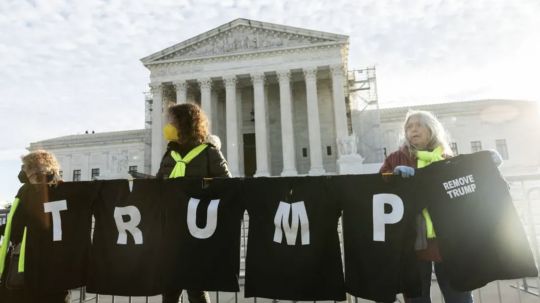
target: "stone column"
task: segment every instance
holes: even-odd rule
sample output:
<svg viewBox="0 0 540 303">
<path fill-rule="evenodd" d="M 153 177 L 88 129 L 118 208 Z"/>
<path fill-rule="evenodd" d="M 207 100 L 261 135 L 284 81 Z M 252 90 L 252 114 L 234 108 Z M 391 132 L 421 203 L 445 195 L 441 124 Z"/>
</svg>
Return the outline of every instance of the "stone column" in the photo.
<svg viewBox="0 0 540 303">
<path fill-rule="evenodd" d="M 292 176 L 297 175 L 295 156 L 295 150 L 294 135 L 292 111 L 290 80 L 290 71 L 278 71 L 277 74 L 279 80 L 280 98 L 281 129 L 283 157 L 283 171 L 281 172 L 281 176 Z"/>
<path fill-rule="evenodd" d="M 182 81 L 174 82 L 174 84 L 176 91 L 176 98 L 177 102 L 175 103 L 179 104 L 186 103 L 187 101 L 187 82 L 183 80 Z"/>
<path fill-rule="evenodd" d="M 221 125 L 221 113 L 225 110 L 221 110 L 220 105 L 219 99 L 218 92 L 215 87 L 211 91 L 211 113 L 213 113 L 212 117 L 209 117 L 209 122 L 213 130 L 213 134 L 219 136 L 222 141 L 226 140 L 225 133 L 225 128 L 224 121 Z"/>
<path fill-rule="evenodd" d="M 209 130 L 211 134 L 212 132 L 212 125 L 213 117 L 212 119 L 213 112 L 212 114 L 211 95 L 211 83 L 212 85 L 211 79 L 207 78 L 203 78 L 205 79 L 200 79 L 199 82 L 201 93 L 201 107 L 202 109 L 206 114 L 208 118 L 209 124 Z"/>
<path fill-rule="evenodd" d="M 239 146 L 237 106 L 236 85 L 237 80 L 235 75 L 224 77 L 224 80 L 226 92 L 226 118 L 227 158 L 230 171 L 233 177 L 238 177 L 240 172 L 239 167 Z"/>
<path fill-rule="evenodd" d="M 242 89 L 237 84 L 236 89 L 236 93 L 237 115 L 237 119 L 238 123 L 237 127 L 238 137 L 238 143 L 239 161 L 238 165 L 239 169 L 239 177 L 245 176 L 244 155 L 243 129 L 243 104 Z"/>
<path fill-rule="evenodd" d="M 256 162 L 257 168 L 255 176 L 270 176 L 269 168 L 268 147 L 268 138 L 266 118 L 267 113 L 266 109 L 266 105 L 264 84 L 265 78 L 264 73 L 256 73 L 251 75 L 254 91 L 255 132 L 256 150 Z"/>
<path fill-rule="evenodd" d="M 160 83 L 151 83 L 150 85 L 152 93 L 152 118 L 151 141 L 151 174 L 155 174 L 158 172 L 161 159 L 162 158 L 164 149 L 163 148 L 164 140 L 162 130 L 163 122 L 163 85 Z"/>
<path fill-rule="evenodd" d="M 348 134 L 347 118 L 346 111 L 344 89 L 344 71 L 342 65 L 338 65 L 334 66 L 331 66 L 332 86 L 333 100 L 334 118 L 336 134 L 337 144 L 339 144 L 339 140 L 345 138 Z"/>
<path fill-rule="evenodd" d="M 310 68 L 305 68 L 304 72 L 306 87 L 307 109 L 308 123 L 309 141 L 310 161 L 311 167 L 309 171 L 309 175 L 320 175 L 325 173 L 322 160 L 322 148 L 321 143 L 320 122 L 318 105 L 317 86 L 317 67 L 312 67 Z"/>
</svg>

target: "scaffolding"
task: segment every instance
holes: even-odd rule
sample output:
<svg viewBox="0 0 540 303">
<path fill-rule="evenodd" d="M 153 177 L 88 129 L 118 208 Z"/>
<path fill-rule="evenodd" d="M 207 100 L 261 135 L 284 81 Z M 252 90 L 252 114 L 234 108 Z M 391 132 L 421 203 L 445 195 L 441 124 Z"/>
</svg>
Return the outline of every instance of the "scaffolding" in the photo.
<svg viewBox="0 0 540 303">
<path fill-rule="evenodd" d="M 348 85 L 349 107 L 348 109 L 351 123 L 350 128 L 357 135 L 359 140 L 358 151 L 364 159 L 364 163 L 379 163 L 383 161 L 386 153 L 383 147 L 382 142 L 383 142 L 380 119 L 380 113 L 378 100 L 376 76 L 376 67 L 368 67 L 368 68 L 348 71 Z"/>
</svg>

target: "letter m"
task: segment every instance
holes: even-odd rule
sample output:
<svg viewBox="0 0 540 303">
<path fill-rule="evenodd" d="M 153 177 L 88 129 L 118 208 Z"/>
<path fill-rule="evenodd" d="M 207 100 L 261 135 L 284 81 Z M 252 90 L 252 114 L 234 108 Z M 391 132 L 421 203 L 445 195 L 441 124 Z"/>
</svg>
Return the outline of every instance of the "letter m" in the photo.
<svg viewBox="0 0 540 303">
<path fill-rule="evenodd" d="M 300 227 L 301 241 L 302 245 L 309 245 L 310 243 L 309 221 L 307 215 L 304 202 L 300 201 L 289 204 L 281 201 L 274 218 L 275 230 L 273 241 L 278 243 L 282 243 L 283 233 L 285 233 L 286 240 L 288 245 L 295 245 L 299 227 Z M 292 210 L 291 222 L 289 225 L 289 217 L 291 213 L 291 208 Z"/>
</svg>

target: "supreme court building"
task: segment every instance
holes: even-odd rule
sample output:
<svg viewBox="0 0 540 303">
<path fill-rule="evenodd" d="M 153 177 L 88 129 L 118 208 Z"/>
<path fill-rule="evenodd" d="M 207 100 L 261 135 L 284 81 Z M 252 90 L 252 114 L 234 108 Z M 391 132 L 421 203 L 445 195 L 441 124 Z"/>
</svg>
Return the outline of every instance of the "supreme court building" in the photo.
<svg viewBox="0 0 540 303">
<path fill-rule="evenodd" d="M 310 30 L 244 19 L 237 19 L 231 22 L 145 57 L 141 61 L 150 70 L 151 104 L 151 173 L 156 174 L 166 145 L 162 132 L 166 119 L 166 108 L 172 104 L 188 102 L 198 103 L 209 117 L 211 132 L 222 139 L 222 150 L 228 162 L 233 176 L 273 176 L 314 175 L 351 172 L 361 164 L 361 158 L 356 152 L 355 141 L 349 134 L 347 74 L 348 36 Z"/>
<path fill-rule="evenodd" d="M 145 124 L 143 129 L 98 133 L 91 132 L 48 139 L 30 144 L 29 150 L 44 148 L 54 153 L 59 160 L 65 181 L 78 181 L 96 179 L 129 178 L 128 171 L 155 175 L 166 146 L 161 129 L 166 122 L 166 108 L 174 103 L 190 102 L 199 103 L 209 117 L 212 133 L 222 138 L 222 149 L 233 176 L 278 176 L 365 173 L 377 173 L 386 154 L 398 149 L 402 122 L 409 107 L 367 110 L 365 105 L 376 104 L 376 84 L 367 99 L 358 98 L 361 92 L 355 83 L 362 83 L 359 71 L 350 71 L 348 65 L 348 36 L 242 19 L 238 19 L 143 58 L 142 62 L 150 71 L 150 92 L 145 99 Z M 502 171 L 506 174 L 536 173 L 540 171 L 540 129 L 536 102 L 512 100 L 478 100 L 474 101 L 413 106 L 413 108 L 431 111 L 439 117 L 451 134 L 456 154 L 473 152 L 487 148 L 497 149 L 506 156 Z M 374 73 L 363 72 L 366 79 L 375 78 Z M 530 129 L 529 136 L 523 136 L 524 129 Z"/>
</svg>

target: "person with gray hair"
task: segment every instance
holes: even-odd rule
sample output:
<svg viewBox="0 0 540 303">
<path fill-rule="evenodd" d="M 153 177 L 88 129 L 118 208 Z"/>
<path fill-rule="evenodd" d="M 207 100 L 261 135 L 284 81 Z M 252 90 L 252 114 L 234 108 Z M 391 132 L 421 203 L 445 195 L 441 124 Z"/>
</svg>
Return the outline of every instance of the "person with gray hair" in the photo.
<svg viewBox="0 0 540 303">
<path fill-rule="evenodd" d="M 398 151 L 393 152 L 385 160 L 380 170 L 381 173 L 392 173 L 406 178 L 414 176 L 415 168 L 421 168 L 429 165 L 434 162 L 454 156 L 449 144 L 449 136 L 441 123 L 431 112 L 411 110 L 407 113 L 402 129 L 404 142 Z M 430 294 L 431 276 L 434 268 L 438 283 L 446 303 L 473 303 L 471 291 L 462 292 L 452 289 L 441 265 L 442 259 L 438 248 L 435 231 L 427 209 L 417 216 L 417 228 L 415 246 L 417 261 L 414 269 L 419 271 L 421 282 L 421 297 L 406 298 L 406 302 L 417 303 L 431 302 Z"/>
</svg>

